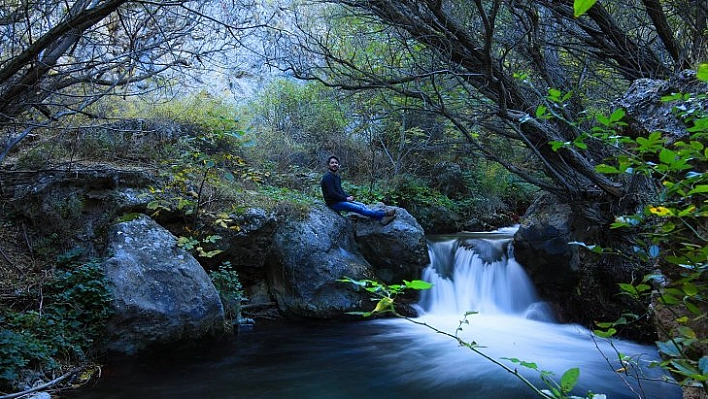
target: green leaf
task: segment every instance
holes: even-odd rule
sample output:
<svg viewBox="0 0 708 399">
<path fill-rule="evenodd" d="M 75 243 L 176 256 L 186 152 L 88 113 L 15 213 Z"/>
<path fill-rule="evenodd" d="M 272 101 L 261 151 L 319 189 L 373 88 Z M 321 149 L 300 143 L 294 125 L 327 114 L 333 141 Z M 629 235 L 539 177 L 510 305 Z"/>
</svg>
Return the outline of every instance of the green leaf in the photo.
<svg viewBox="0 0 708 399">
<path fill-rule="evenodd" d="M 549 144 L 550 144 L 552 149 L 554 152 L 561 148 L 562 147 L 567 144 L 566 142 L 558 141 L 550 141 Z"/>
<path fill-rule="evenodd" d="M 685 326 L 679 326 L 677 330 L 683 337 L 692 339 L 696 338 L 696 334 L 694 330 L 689 327 Z"/>
<path fill-rule="evenodd" d="M 625 114 L 626 114 L 624 110 L 620 109 L 617 109 L 611 114 L 610 119 L 611 122 L 617 122 L 624 118 Z"/>
<path fill-rule="evenodd" d="M 668 256 L 664 257 L 664 260 L 668 262 L 676 265 L 680 265 L 686 263 L 687 261 L 686 257 L 680 256 Z"/>
<path fill-rule="evenodd" d="M 662 232 L 664 233 L 668 233 L 674 230 L 675 230 L 676 226 L 674 223 L 668 222 L 661 226 L 660 227 Z"/>
<path fill-rule="evenodd" d="M 631 284 L 625 283 L 620 283 L 619 285 L 620 289 L 628 293 L 635 295 L 639 294 L 638 293 L 637 289 Z"/>
<path fill-rule="evenodd" d="M 203 239 L 204 242 L 213 243 L 217 242 L 218 241 L 222 238 L 220 235 L 210 235 Z"/>
<path fill-rule="evenodd" d="M 688 282 L 684 284 L 682 288 L 685 294 L 689 296 L 694 296 L 698 294 L 698 289 L 695 284 Z"/>
<path fill-rule="evenodd" d="M 202 249 L 199 254 L 201 256 L 207 258 L 211 258 L 218 254 L 222 253 L 224 251 L 217 249 L 210 251 L 205 251 Z"/>
<path fill-rule="evenodd" d="M 574 17 L 577 18 L 586 13 L 596 2 L 596 0 L 575 0 L 574 3 Z"/>
<path fill-rule="evenodd" d="M 612 166 L 604 164 L 600 164 L 595 166 L 595 170 L 599 173 L 610 174 L 617 174 L 621 173 L 620 170 Z"/>
<path fill-rule="evenodd" d="M 605 331 L 599 330 L 593 330 L 594 334 L 601 338 L 609 338 L 615 335 L 617 331 L 616 329 L 612 328 L 609 329 Z"/>
<path fill-rule="evenodd" d="M 639 292 L 645 292 L 651 290 L 651 286 L 646 284 L 639 284 L 635 287 L 638 293 Z"/>
<path fill-rule="evenodd" d="M 357 312 L 353 311 L 351 312 L 346 312 L 346 314 L 359 316 L 366 317 L 370 317 L 372 314 L 372 312 Z"/>
<path fill-rule="evenodd" d="M 673 360 L 670 362 L 675 368 L 677 372 L 685 376 L 692 376 L 698 374 L 700 374 L 697 369 L 695 369 L 692 365 L 688 364 L 685 360 L 681 359 L 682 360 Z"/>
<path fill-rule="evenodd" d="M 576 147 L 580 149 L 587 149 L 588 146 L 581 140 L 577 140 L 573 142 Z"/>
<path fill-rule="evenodd" d="M 685 301 L 684 304 L 689 311 L 695 315 L 699 316 L 700 314 L 701 316 L 702 312 L 699 307 L 688 301 Z"/>
<path fill-rule="evenodd" d="M 698 66 L 697 70 L 697 74 L 696 76 L 699 80 L 704 81 L 708 81 L 708 63 L 703 63 Z"/>
<path fill-rule="evenodd" d="M 678 348 L 674 342 L 672 341 L 660 341 L 656 343 L 656 344 L 659 351 L 667 355 L 672 357 L 676 357 L 680 356 L 680 352 Z"/>
<path fill-rule="evenodd" d="M 429 289 L 433 287 L 433 284 L 427 282 L 422 280 L 418 280 L 408 281 L 404 280 L 404 283 L 406 287 L 411 289 L 418 290 L 425 290 Z"/>
<path fill-rule="evenodd" d="M 539 105 L 536 110 L 535 117 L 541 119 L 539 118 L 543 118 L 546 113 L 547 109 L 547 107 L 543 105 Z"/>
<path fill-rule="evenodd" d="M 676 305 L 682 302 L 672 295 L 667 294 L 663 294 L 659 299 L 660 302 L 667 305 Z"/>
<path fill-rule="evenodd" d="M 708 185 L 698 185 L 693 189 L 688 192 L 688 195 L 690 195 L 698 193 L 704 193 L 708 192 Z"/>
<path fill-rule="evenodd" d="M 579 378 L 580 372 L 579 368 L 571 368 L 564 373 L 561 378 L 560 385 L 563 393 L 569 393 L 574 387 L 577 383 Z"/>
<path fill-rule="evenodd" d="M 662 148 L 659 155 L 659 158 L 662 163 L 669 164 L 669 165 L 674 163 L 676 159 L 676 154 L 675 152 L 665 148 Z"/>
<path fill-rule="evenodd" d="M 379 300 L 375 308 L 372 312 L 373 313 L 377 313 L 391 311 L 393 310 L 393 299 L 392 299 L 388 297 L 384 297 Z"/>
<path fill-rule="evenodd" d="M 553 88 L 549 88 L 551 89 L 548 89 L 548 98 L 553 101 L 555 102 L 559 102 L 560 101 L 561 91 L 557 89 Z"/>
<path fill-rule="evenodd" d="M 537 364 L 536 363 L 524 361 L 517 358 L 512 358 L 502 357 L 502 359 L 505 359 L 517 364 L 519 364 L 524 367 L 526 367 L 530 369 L 537 370 L 538 368 Z"/>
<path fill-rule="evenodd" d="M 610 124 L 610 119 L 602 114 L 597 113 L 599 114 L 595 115 L 595 119 L 601 124 L 605 126 L 609 126 Z"/>
</svg>

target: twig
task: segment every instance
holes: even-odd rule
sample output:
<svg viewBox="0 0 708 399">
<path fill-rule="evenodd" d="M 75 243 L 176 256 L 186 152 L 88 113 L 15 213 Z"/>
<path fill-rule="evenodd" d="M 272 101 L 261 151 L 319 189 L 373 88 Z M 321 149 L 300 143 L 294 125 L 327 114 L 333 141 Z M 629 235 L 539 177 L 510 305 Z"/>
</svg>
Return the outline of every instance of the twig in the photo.
<svg viewBox="0 0 708 399">
<path fill-rule="evenodd" d="M 23 276 L 27 274 L 18 266 L 12 262 L 2 249 L 1 247 L 0 249 L 0 253 L 7 262 L 21 273 L 22 273 Z"/>
<path fill-rule="evenodd" d="M 31 243 L 28 237 L 26 227 L 24 223 L 22 225 L 23 231 L 23 235 L 27 246 L 30 253 L 31 258 L 34 260 L 34 255 Z"/>
<path fill-rule="evenodd" d="M 0 396 L 0 399 L 12 399 L 17 398 L 30 393 L 39 391 L 49 387 L 55 385 L 69 377 L 75 373 L 77 369 L 74 369 L 69 372 L 57 378 L 46 383 L 32 388 L 27 390 L 7 395 Z"/>
</svg>

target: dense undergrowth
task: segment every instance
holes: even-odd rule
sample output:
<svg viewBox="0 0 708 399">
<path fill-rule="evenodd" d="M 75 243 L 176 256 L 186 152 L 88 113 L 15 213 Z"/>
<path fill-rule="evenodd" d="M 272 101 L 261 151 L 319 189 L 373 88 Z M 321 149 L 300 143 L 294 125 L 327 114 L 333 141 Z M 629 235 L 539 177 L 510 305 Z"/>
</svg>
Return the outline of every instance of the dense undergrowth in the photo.
<svg viewBox="0 0 708 399">
<path fill-rule="evenodd" d="M 100 343 L 102 330 L 110 314 L 111 297 L 99 261 L 75 262 L 72 253 L 58 258 L 40 284 L 23 293 L 13 296 L 10 305 L 3 303 L 3 311 L 0 315 L 0 325 L 4 326 L 0 332 L 0 389 L 4 390 L 31 387 L 37 379 L 54 379 L 68 371 L 67 365 L 86 363 L 92 359 Z"/>
</svg>

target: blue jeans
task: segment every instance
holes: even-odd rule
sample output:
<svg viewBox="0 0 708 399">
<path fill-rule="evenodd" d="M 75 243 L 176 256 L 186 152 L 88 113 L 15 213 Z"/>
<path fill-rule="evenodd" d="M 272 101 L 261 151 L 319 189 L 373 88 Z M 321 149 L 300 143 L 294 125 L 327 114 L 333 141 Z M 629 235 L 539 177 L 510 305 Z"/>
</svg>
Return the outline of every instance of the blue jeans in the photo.
<svg viewBox="0 0 708 399">
<path fill-rule="evenodd" d="M 330 208 L 338 212 L 344 211 L 345 212 L 352 212 L 356 213 L 372 218 L 376 220 L 381 220 L 385 215 L 385 211 L 381 210 L 372 210 L 368 208 L 365 204 L 357 202 L 338 202 L 331 205 L 330 204 Z"/>
</svg>

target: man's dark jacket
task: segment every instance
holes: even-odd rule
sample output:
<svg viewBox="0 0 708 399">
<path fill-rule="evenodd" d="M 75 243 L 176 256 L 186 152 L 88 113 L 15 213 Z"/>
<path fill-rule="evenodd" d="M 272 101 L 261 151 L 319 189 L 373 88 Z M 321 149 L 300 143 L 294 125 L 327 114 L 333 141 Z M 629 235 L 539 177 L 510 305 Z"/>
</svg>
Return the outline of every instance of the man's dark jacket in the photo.
<svg viewBox="0 0 708 399">
<path fill-rule="evenodd" d="M 328 172 L 324 174 L 321 180 L 321 186 L 322 194 L 326 204 L 330 206 L 338 202 L 346 202 L 347 200 L 348 194 L 344 192 L 341 186 L 341 179 L 339 175 L 332 173 L 328 171 Z"/>
</svg>

